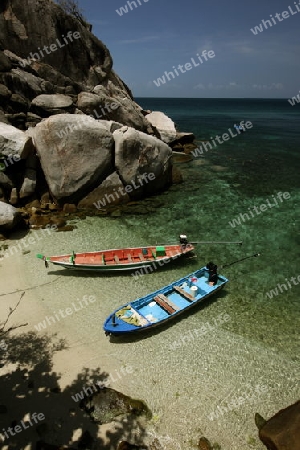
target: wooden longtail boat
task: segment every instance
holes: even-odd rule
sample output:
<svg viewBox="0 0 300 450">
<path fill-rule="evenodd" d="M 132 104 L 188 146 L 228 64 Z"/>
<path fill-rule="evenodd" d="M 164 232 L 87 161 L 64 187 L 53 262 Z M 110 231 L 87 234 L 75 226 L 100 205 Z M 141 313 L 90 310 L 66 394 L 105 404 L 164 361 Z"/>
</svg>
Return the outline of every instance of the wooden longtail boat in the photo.
<svg viewBox="0 0 300 450">
<path fill-rule="evenodd" d="M 224 287 L 229 280 L 223 276 L 218 275 L 218 281 L 214 286 L 210 285 L 208 281 L 209 274 L 207 269 L 204 267 L 154 292 L 136 300 L 128 303 L 115 310 L 106 320 L 103 327 L 106 334 L 117 335 L 140 332 L 144 330 L 158 326 L 167 322 L 200 303 Z"/>
<path fill-rule="evenodd" d="M 177 258 L 190 253 L 194 250 L 194 245 L 187 243 L 183 244 L 165 245 L 117 249 L 112 249 L 93 252 L 79 253 L 75 253 L 64 255 L 47 257 L 38 253 L 37 257 L 45 262 L 47 268 L 49 262 L 61 266 L 68 269 L 84 270 L 101 271 L 105 272 L 114 271 L 121 271 L 143 269 L 147 270 L 148 267 L 157 268 Z"/>
</svg>

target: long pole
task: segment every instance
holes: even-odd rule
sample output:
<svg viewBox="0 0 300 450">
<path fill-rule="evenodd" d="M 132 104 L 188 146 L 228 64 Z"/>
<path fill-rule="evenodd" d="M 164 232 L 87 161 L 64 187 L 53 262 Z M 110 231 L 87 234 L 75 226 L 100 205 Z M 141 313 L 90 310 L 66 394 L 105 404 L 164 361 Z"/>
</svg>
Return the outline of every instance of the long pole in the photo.
<svg viewBox="0 0 300 450">
<path fill-rule="evenodd" d="M 220 269 L 224 269 L 222 268 L 228 267 L 237 263 L 253 257 L 257 257 L 261 255 L 258 253 L 251 255 L 238 260 L 234 261 L 231 263 L 226 264 L 222 266 L 220 266 Z"/>
<path fill-rule="evenodd" d="M 242 241 L 228 242 L 230 241 L 197 241 L 193 242 L 188 242 L 191 244 L 235 244 L 242 245 Z"/>
</svg>

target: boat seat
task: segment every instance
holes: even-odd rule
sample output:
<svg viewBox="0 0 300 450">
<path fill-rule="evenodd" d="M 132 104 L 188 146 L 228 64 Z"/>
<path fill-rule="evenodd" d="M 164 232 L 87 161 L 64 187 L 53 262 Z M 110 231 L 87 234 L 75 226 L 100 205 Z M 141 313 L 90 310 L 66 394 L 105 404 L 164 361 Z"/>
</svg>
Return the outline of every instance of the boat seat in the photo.
<svg viewBox="0 0 300 450">
<path fill-rule="evenodd" d="M 141 261 L 145 261 L 145 259 L 143 255 L 141 254 L 143 253 L 139 253 L 139 255 L 138 255 Z"/>
<path fill-rule="evenodd" d="M 176 310 L 162 299 L 158 296 L 156 296 L 155 298 L 154 296 L 154 301 L 159 305 L 167 312 L 171 315 L 172 314 L 175 312 L 176 312 Z"/>
<path fill-rule="evenodd" d="M 132 262 L 132 259 L 131 254 L 128 253 L 127 256 L 128 261 L 131 262 Z"/>
<path fill-rule="evenodd" d="M 164 295 L 162 294 L 158 294 L 158 297 L 162 299 L 166 303 L 176 311 L 181 310 L 179 309 L 181 308 L 176 305 Z"/>
<path fill-rule="evenodd" d="M 114 255 L 115 262 L 118 264 L 120 263 L 119 258 L 117 255 Z"/>
<path fill-rule="evenodd" d="M 179 286 L 175 286 L 173 287 L 176 292 L 177 290 L 177 292 L 188 300 L 190 301 L 194 301 L 195 299 L 196 298 L 192 296 L 192 295 L 185 291 L 181 288 Z"/>
</svg>

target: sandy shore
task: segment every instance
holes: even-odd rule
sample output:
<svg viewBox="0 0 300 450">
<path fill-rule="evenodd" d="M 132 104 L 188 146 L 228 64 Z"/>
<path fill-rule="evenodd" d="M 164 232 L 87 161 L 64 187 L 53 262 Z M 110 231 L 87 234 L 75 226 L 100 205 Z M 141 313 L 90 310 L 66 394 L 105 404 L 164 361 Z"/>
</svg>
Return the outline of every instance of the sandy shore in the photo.
<svg viewBox="0 0 300 450">
<path fill-rule="evenodd" d="M 32 280 L 27 277 L 24 268 L 24 255 L 21 251 L 14 255 L 3 259 L 0 263 L 1 284 L 0 289 L 0 310 L 1 322 L 5 321 L 10 310 L 15 308 L 22 294 L 25 293 L 19 305 L 10 317 L 5 329 L 15 327 L 11 333 L 2 337 L 2 345 L 7 346 L 8 360 L 0 367 L 1 383 L 1 404 L 7 408 L 6 412 L 0 415 L 0 439 L 2 450 L 21 449 L 29 450 L 34 449 L 36 441 L 41 440 L 55 444 L 69 445 L 77 448 L 78 442 L 83 432 L 88 432 L 91 437 L 97 438 L 101 449 L 113 449 L 118 441 L 129 437 L 131 441 L 141 442 L 139 436 L 143 434 L 138 423 L 125 423 L 115 422 L 108 425 L 97 426 L 82 412 L 73 397 L 85 387 L 95 385 L 97 381 L 106 381 L 107 386 L 121 388 L 121 376 L 114 364 L 104 354 L 106 372 L 101 371 L 95 360 L 95 347 L 92 343 L 80 338 L 75 328 L 62 322 L 51 325 L 45 330 L 37 331 L 35 326 L 50 316 L 49 307 L 42 297 L 43 289 L 51 289 L 62 281 L 59 276 L 49 281 L 40 280 L 40 284 L 32 284 Z M 12 436 L 8 428 L 21 424 L 23 420 L 25 424 L 21 431 Z M 43 414 L 46 418 L 40 421 L 36 419 L 30 421 L 30 417 L 34 412 Z"/>
</svg>

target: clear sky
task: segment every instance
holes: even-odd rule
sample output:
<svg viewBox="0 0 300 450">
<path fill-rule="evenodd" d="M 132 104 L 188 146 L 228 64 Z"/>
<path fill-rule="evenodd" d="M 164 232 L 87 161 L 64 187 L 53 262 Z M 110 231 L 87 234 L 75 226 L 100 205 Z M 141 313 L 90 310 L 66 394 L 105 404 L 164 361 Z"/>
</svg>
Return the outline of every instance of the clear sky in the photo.
<svg viewBox="0 0 300 450">
<path fill-rule="evenodd" d="M 300 89 L 300 0 L 251 0 L 135 0 L 137 7 L 124 0 L 78 0 L 86 18 L 93 26 L 93 32 L 109 49 L 113 58 L 115 71 L 130 87 L 135 97 L 203 97 L 228 98 L 232 97 L 273 98 L 289 98 L 298 94 Z M 200 64 L 197 54 L 201 56 L 204 50 L 214 52 L 215 56 Z M 169 74 L 170 81 L 165 77 L 165 83 L 157 86 L 153 81 L 173 70 L 174 78 Z M 128 12 L 121 15 L 115 11 L 127 5 Z M 250 30 L 261 24 L 263 31 L 256 31 L 256 35 Z M 268 22 L 263 25 L 262 20 L 271 20 L 273 15 L 272 28 Z"/>
</svg>

